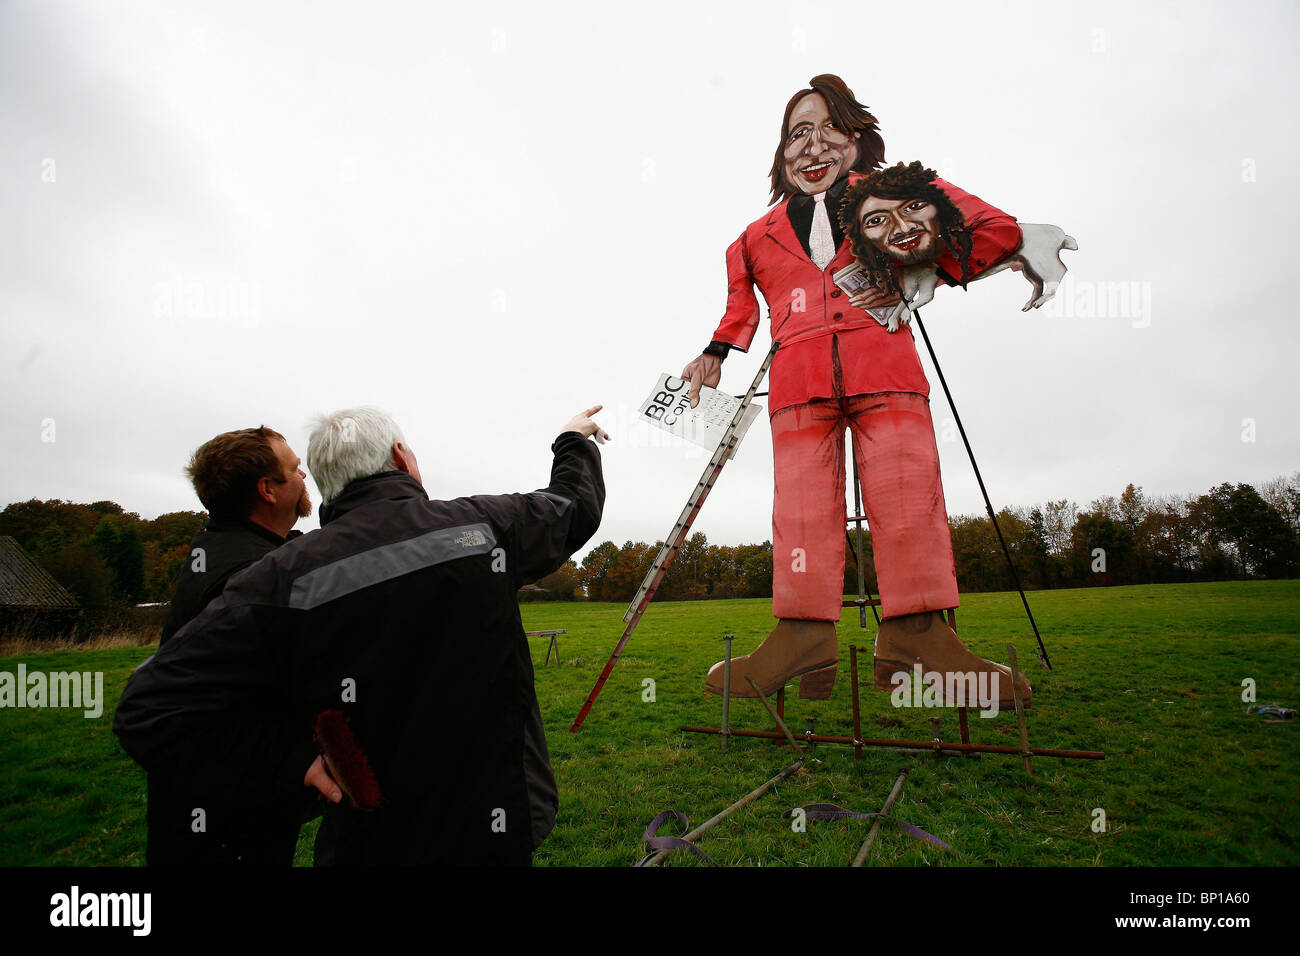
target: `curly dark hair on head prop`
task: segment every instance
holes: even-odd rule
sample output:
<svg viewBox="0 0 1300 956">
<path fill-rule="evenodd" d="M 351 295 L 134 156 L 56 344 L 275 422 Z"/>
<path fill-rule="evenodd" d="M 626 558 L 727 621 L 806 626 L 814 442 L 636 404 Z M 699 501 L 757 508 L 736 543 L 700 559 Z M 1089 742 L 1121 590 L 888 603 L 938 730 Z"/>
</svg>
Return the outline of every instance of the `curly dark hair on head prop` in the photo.
<svg viewBox="0 0 1300 956">
<path fill-rule="evenodd" d="M 905 165 L 901 163 L 875 171 L 846 190 L 839 212 L 841 226 L 849 237 L 853 253 L 878 288 L 901 295 L 895 261 L 887 254 L 877 249 L 864 236 L 857 210 L 863 201 L 870 197 L 893 200 L 924 199 L 932 203 L 938 211 L 938 232 L 941 241 L 961 265 L 960 285 L 965 289 L 969 276 L 969 259 L 972 248 L 971 234 L 961 213 L 950 199 L 934 182 L 938 175 L 918 161 Z"/>
</svg>

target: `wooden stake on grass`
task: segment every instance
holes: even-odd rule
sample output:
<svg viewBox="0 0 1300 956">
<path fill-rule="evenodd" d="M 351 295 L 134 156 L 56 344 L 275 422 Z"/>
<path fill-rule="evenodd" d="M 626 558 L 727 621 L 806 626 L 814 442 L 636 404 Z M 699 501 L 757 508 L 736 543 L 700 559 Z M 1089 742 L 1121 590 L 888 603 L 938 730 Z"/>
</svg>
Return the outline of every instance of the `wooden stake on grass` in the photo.
<svg viewBox="0 0 1300 956">
<path fill-rule="evenodd" d="M 803 753 L 781 716 L 771 705 L 754 680 L 751 675 L 746 674 L 745 677 L 762 703 L 776 723 L 795 752 L 802 757 Z"/>
<path fill-rule="evenodd" d="M 878 816 L 873 823 L 866 839 L 851 864 L 852 867 L 862 867 L 871 851 L 874 842 L 887 814 L 899 796 L 909 772 L 905 769 L 900 774 Z"/>
<path fill-rule="evenodd" d="M 1013 682 L 1013 694 L 1018 723 L 1021 742 L 1023 764 L 1027 774 L 1033 775 L 1031 754 L 1022 699 L 1019 689 L 1019 674 L 1016 653 L 1014 645 L 1009 645 L 1009 656 Z"/>
<path fill-rule="evenodd" d="M 763 796 L 778 783 L 803 767 L 803 760 L 799 759 L 762 785 L 738 800 L 683 837 L 684 841 L 693 843 L 709 829 L 733 813 Z M 659 865 L 672 850 L 659 850 L 645 862 L 645 866 Z"/>
</svg>

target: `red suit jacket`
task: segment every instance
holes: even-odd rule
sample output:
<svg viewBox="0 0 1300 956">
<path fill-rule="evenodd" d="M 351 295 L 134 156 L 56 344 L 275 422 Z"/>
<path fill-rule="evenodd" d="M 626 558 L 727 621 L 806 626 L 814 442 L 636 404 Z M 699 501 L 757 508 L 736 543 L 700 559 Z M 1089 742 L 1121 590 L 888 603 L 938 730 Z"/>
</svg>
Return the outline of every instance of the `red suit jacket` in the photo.
<svg viewBox="0 0 1300 956">
<path fill-rule="evenodd" d="M 854 261 L 847 238 L 825 270 L 819 270 L 806 253 L 789 220 L 786 199 L 749 226 L 727 250 L 728 292 L 727 310 L 712 338 L 746 352 L 761 321 L 754 285 L 761 291 L 772 317 L 772 338 L 783 343 L 770 368 L 769 413 L 814 399 L 835 397 L 831 336 L 837 338 L 844 395 L 897 391 L 928 395 L 928 388 L 909 326 L 891 334 L 866 312 L 849 305 L 848 298 L 832 281 L 834 273 Z M 1013 218 L 943 180 L 934 180 L 963 214 L 974 238 L 969 270 L 972 278 L 1016 251 L 1022 234 Z M 934 260 L 950 282 L 961 274 L 960 266 L 948 254 Z M 858 174 L 851 174 L 851 183 L 863 178 Z"/>
</svg>

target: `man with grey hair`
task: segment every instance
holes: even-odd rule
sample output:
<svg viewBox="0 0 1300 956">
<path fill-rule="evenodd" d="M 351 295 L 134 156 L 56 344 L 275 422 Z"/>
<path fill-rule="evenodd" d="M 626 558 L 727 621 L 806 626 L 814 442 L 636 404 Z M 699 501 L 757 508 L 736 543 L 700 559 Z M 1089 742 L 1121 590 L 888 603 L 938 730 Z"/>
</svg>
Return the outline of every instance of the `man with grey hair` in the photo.
<svg viewBox="0 0 1300 956">
<path fill-rule="evenodd" d="M 332 500 L 353 480 L 387 470 L 408 470 L 398 464 L 398 457 L 411 455 L 400 428 L 386 412 L 370 407 L 341 410 L 329 416 L 319 416 L 313 421 L 308 450 L 308 467 L 325 500 Z"/>
<path fill-rule="evenodd" d="M 554 443 L 550 484 L 531 493 L 428 500 L 413 452 L 389 415 L 371 408 L 350 409 L 317 419 L 309 440 L 308 465 L 323 495 L 320 530 L 293 541 L 231 580 L 222 596 L 132 675 L 113 726 L 127 752 L 147 769 L 166 765 L 189 785 L 232 800 L 254 803 L 313 787 L 329 800 L 317 838 L 316 864 L 526 864 L 554 824 L 558 798 L 535 693 L 531 661 L 516 598 L 517 589 L 556 570 L 597 531 L 605 498 L 599 451 L 590 436 L 608 437 L 592 419 L 599 405 L 572 417 Z M 318 715 L 339 710 L 356 740 L 347 754 L 324 763 L 313 731 Z M 455 761 L 438 759 L 440 739 L 456 734 Z M 355 796 L 378 791 L 377 809 Z"/>
</svg>

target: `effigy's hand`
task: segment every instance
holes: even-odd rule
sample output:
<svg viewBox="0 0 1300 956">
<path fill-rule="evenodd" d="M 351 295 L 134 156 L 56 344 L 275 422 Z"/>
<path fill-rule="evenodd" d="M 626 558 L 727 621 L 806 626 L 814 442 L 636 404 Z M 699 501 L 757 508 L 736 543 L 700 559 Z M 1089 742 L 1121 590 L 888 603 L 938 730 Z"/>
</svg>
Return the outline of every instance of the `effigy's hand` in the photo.
<svg viewBox="0 0 1300 956">
<path fill-rule="evenodd" d="M 1039 308 L 1054 297 L 1067 269 L 1060 257 L 1061 250 L 1078 250 L 1078 245 L 1075 239 L 1065 233 L 1060 227 L 1049 224 L 1031 224 L 1021 223 L 1022 239 L 1020 247 L 1012 257 L 1009 267 L 1015 271 L 1021 271 L 1033 287 L 1033 294 L 1021 311 L 1028 311 L 1032 308 Z"/>
<path fill-rule="evenodd" d="M 864 310 L 892 305 L 900 301 L 899 297 L 892 293 L 872 287 L 861 290 L 849 296 L 849 302 L 853 307 Z"/>
<path fill-rule="evenodd" d="M 722 360 L 715 356 L 706 354 L 702 354 L 685 367 L 680 377 L 690 385 L 691 408 L 697 407 L 699 400 L 699 386 L 705 386 L 714 388 L 720 383 Z"/>
<path fill-rule="evenodd" d="M 932 301 L 939 278 L 933 265 L 924 263 L 904 268 L 901 279 L 902 299 L 891 314 L 887 326 L 889 332 L 896 332 L 901 326 L 909 324 L 915 312 Z"/>
</svg>

